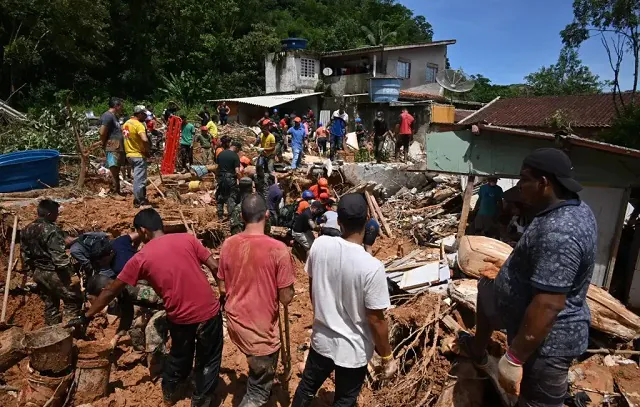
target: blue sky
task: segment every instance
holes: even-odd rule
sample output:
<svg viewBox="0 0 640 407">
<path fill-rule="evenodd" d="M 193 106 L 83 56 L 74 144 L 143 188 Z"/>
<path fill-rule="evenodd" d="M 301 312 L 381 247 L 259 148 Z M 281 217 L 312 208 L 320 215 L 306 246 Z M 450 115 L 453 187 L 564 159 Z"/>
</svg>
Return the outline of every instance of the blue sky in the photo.
<svg viewBox="0 0 640 407">
<path fill-rule="evenodd" d="M 467 74 L 482 74 L 497 84 L 522 83 L 525 75 L 556 62 L 562 45 L 559 33 L 573 19 L 572 0 L 456 0 L 400 0 L 400 2 L 418 14 L 424 15 L 434 28 L 434 40 L 457 39 L 457 44 L 448 47 L 448 55 L 453 68 L 463 68 Z M 602 79 L 612 79 L 613 75 L 604 49 L 599 38 L 593 38 L 584 43 L 580 49 L 580 57 L 587 66 Z M 629 56 L 625 57 L 621 78 L 622 89 L 632 88 L 633 58 Z"/>
</svg>

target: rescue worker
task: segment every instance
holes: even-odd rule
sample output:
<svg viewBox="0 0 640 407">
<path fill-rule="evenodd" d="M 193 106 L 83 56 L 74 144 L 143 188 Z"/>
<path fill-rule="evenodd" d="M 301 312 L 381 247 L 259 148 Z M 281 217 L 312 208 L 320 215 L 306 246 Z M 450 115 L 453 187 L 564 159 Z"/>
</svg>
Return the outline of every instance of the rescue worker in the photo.
<svg viewBox="0 0 640 407">
<path fill-rule="evenodd" d="M 345 111 L 343 105 L 333 113 L 331 121 L 329 127 L 331 136 L 330 141 L 331 142 L 330 157 L 331 161 L 334 161 L 337 151 L 343 149 L 343 142 L 346 135 L 346 130 L 349 117 Z"/>
<path fill-rule="evenodd" d="M 227 213 L 230 215 L 237 201 L 238 189 L 237 180 L 240 173 L 240 159 L 237 153 L 239 149 L 239 143 L 234 142 L 231 146 L 220 153 L 217 158 L 218 170 L 218 183 L 216 192 L 217 210 L 218 218 L 222 219 L 224 215 L 224 205 L 227 204 Z"/>
<path fill-rule="evenodd" d="M 241 213 L 241 206 L 242 202 L 245 197 L 250 195 L 253 191 L 253 181 L 249 177 L 244 177 L 240 179 L 238 187 L 239 189 L 239 202 L 233 208 L 231 212 L 230 219 L 230 234 L 233 235 L 240 233 L 244 230 L 245 225 Z"/>
<path fill-rule="evenodd" d="M 366 149 L 367 137 L 366 131 L 362 122 L 362 119 L 358 117 L 355 120 L 356 125 L 355 128 L 356 135 L 359 149 L 362 150 L 362 149 Z"/>
<path fill-rule="evenodd" d="M 309 189 L 313 195 L 313 199 L 318 199 L 320 196 L 320 194 L 325 193 L 330 194 L 330 192 L 328 186 L 328 180 L 323 177 L 318 179 L 317 184 L 313 185 Z"/>
<path fill-rule="evenodd" d="M 37 209 L 38 218 L 22 230 L 20 239 L 23 263 L 32 274 L 37 286 L 39 295 L 44 303 L 44 320 L 46 325 L 54 325 L 64 322 L 60 310 L 60 302 L 64 302 L 64 315 L 66 320 L 80 315 L 83 301 L 80 285 L 80 279 L 74 274 L 70 259 L 66 252 L 65 237 L 62 230 L 55 223 L 59 214 L 59 204 L 53 200 L 45 199 L 39 202 Z"/>
<path fill-rule="evenodd" d="M 298 201 L 298 205 L 296 209 L 296 214 L 300 214 L 305 210 L 310 207 L 311 203 L 311 201 L 316 198 L 315 197 L 313 193 L 309 190 L 305 190 L 302 195 L 302 196 Z"/>
</svg>

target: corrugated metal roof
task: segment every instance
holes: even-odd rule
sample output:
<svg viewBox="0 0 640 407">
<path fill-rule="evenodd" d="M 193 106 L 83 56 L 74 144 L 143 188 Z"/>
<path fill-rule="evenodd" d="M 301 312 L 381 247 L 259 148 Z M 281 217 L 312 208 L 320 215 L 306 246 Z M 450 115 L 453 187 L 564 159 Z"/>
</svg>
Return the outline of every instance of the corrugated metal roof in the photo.
<svg viewBox="0 0 640 407">
<path fill-rule="evenodd" d="M 321 53 L 322 57 L 334 57 L 365 54 L 382 51 L 389 51 L 431 47 L 436 46 L 451 45 L 456 43 L 456 40 L 444 40 L 440 41 L 437 41 L 426 43 L 391 46 L 370 46 L 352 49 L 332 51 Z"/>
<path fill-rule="evenodd" d="M 229 102 L 234 102 L 248 104 L 268 108 L 279 106 L 298 99 L 322 94 L 322 92 L 314 92 L 316 93 L 293 94 L 269 95 L 250 97 L 241 98 L 223 99 L 209 100 L 209 102 L 220 102 L 224 101 Z"/>
</svg>

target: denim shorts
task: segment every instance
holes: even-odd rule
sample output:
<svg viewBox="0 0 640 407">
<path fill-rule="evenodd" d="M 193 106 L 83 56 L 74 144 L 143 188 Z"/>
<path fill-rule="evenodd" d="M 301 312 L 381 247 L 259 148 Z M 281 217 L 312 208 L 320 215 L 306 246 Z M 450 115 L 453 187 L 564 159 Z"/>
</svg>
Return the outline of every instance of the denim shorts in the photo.
<svg viewBox="0 0 640 407">
<path fill-rule="evenodd" d="M 109 168 L 116 167 L 120 167 L 124 165 L 125 157 L 124 152 L 118 151 L 113 152 L 107 151 L 106 153 L 105 151 L 106 159 L 106 167 Z"/>
</svg>

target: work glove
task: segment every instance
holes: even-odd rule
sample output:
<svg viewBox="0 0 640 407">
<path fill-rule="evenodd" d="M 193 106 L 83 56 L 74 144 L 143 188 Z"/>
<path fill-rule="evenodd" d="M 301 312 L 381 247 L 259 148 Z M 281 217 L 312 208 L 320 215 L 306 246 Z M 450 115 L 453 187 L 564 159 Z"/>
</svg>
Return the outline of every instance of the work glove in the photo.
<svg viewBox="0 0 640 407">
<path fill-rule="evenodd" d="M 74 318 L 67 322 L 64 327 L 67 328 L 74 328 L 83 327 L 88 325 L 91 319 L 92 318 L 88 318 L 85 314 L 83 314 L 79 316 Z"/>
<path fill-rule="evenodd" d="M 382 360 L 381 367 L 381 371 L 380 373 L 383 379 L 389 379 L 393 377 L 397 371 L 398 370 L 398 366 L 396 360 L 392 357 L 386 361 L 383 357 Z"/>
<path fill-rule="evenodd" d="M 500 385 L 506 393 L 514 395 L 519 395 L 520 391 L 520 386 L 523 375 L 523 370 L 522 365 L 515 362 L 512 357 L 509 356 L 509 351 L 500 359 L 498 366 L 498 376 Z"/>
</svg>

